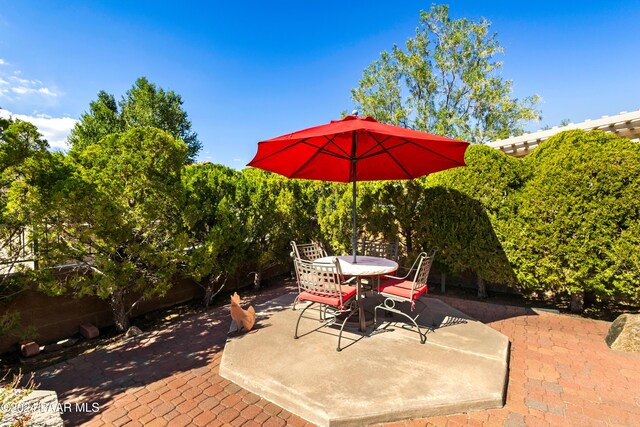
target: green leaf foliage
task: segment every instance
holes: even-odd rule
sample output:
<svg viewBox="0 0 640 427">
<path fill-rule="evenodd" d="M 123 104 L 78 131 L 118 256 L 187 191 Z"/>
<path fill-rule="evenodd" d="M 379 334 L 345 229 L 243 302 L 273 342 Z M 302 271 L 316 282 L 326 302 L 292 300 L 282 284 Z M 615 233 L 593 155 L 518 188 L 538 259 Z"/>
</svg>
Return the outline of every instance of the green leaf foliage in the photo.
<svg viewBox="0 0 640 427">
<path fill-rule="evenodd" d="M 28 232 L 29 225 L 40 220 L 47 207 L 41 198 L 49 182 L 48 167 L 53 156 L 47 151 L 48 143 L 31 123 L 18 120 L 0 118 L 0 335 L 15 334 L 21 328 L 20 313 L 6 309 L 6 304 L 27 288 L 29 281 L 33 276 L 30 272 L 30 263 L 24 261 L 33 259 L 33 233 Z"/>
<path fill-rule="evenodd" d="M 181 96 L 171 91 L 166 92 L 149 81 L 144 77 L 140 77 L 117 104 L 113 95 L 100 91 L 96 100 L 90 103 L 89 111 L 84 113 L 70 134 L 69 142 L 73 150 L 81 150 L 90 145 L 96 144 L 109 134 L 122 132 L 137 127 L 152 127 L 164 130 L 177 139 L 184 141 L 188 148 L 186 163 L 193 162 L 202 146 L 196 134 L 191 128 L 191 123 L 182 107 L 183 102 Z"/>
<path fill-rule="evenodd" d="M 479 278 L 491 282 L 510 284 L 515 284 L 515 275 L 503 245 L 511 228 L 514 196 L 523 183 L 524 173 L 520 160 L 512 158 L 497 150 L 483 145 L 469 146 L 465 155 L 467 166 L 444 171 L 428 176 L 425 181 L 426 195 L 425 218 L 418 233 L 423 246 L 436 246 L 440 248 L 437 261 L 445 270 L 455 273 L 461 273 L 468 270 L 475 272 Z"/>
<path fill-rule="evenodd" d="M 367 182 L 362 191 L 362 204 L 361 209 L 362 217 L 367 233 L 367 238 L 382 238 L 389 242 L 398 238 L 404 247 L 409 258 L 413 259 L 417 253 L 426 248 L 417 248 L 415 244 L 416 233 L 425 221 L 424 216 L 427 202 L 424 189 L 424 178 L 405 181 L 389 181 Z"/>
<path fill-rule="evenodd" d="M 518 266 L 518 279 L 529 288 L 566 292 L 572 295 L 588 293 L 599 299 L 608 299 L 616 297 L 638 298 L 638 253 L 640 249 L 638 235 L 640 216 L 640 145 L 625 139 L 599 131 L 574 130 L 561 133 L 549 139 L 524 160 L 532 170 L 532 177 L 525 185 L 520 195 L 518 212 L 516 217 L 519 222 L 518 232 L 513 235 L 513 263 Z"/>
<path fill-rule="evenodd" d="M 73 276 L 68 284 L 80 295 L 91 294 L 109 300 L 113 309 L 117 327 L 121 330 L 126 329 L 129 315 L 138 299 L 163 294 L 169 289 L 173 275 L 184 261 L 187 238 L 182 226 L 181 209 L 184 205 L 181 177 L 187 153 L 186 145 L 159 128 L 134 128 L 122 133 L 108 135 L 97 143 L 80 150 L 75 148 L 66 160 L 72 172 L 62 184 L 54 209 L 57 218 L 46 226 L 47 256 L 52 266 L 67 262 L 83 265 L 87 274 Z"/>
<path fill-rule="evenodd" d="M 248 265 L 258 273 L 275 264 L 286 265 L 291 264 L 290 253 L 291 249 L 290 241 L 307 242 L 319 237 L 318 219 L 315 211 L 319 194 L 324 190 L 326 183 L 302 180 L 293 180 L 254 168 L 247 168 L 242 171 L 241 190 L 242 205 L 246 215 L 245 227 L 248 234 Z"/>
<path fill-rule="evenodd" d="M 31 123 L 8 119 L 0 119 L 0 266 L 10 273 L 25 269 L 22 260 L 32 258 L 32 233 L 25 233 L 28 226 L 39 221 L 47 211 L 45 195 L 51 190 L 52 179 L 56 169 L 54 165 L 60 155 L 47 152 L 48 144 Z M 0 276 L 0 283 L 6 283 L 8 276 Z"/>
<path fill-rule="evenodd" d="M 353 202 L 352 184 L 336 183 L 330 183 L 326 188 L 326 192 L 324 197 L 318 199 L 316 209 L 318 220 L 318 224 L 324 238 L 330 247 L 338 254 L 352 254 L 353 218 L 352 214 Z M 356 200 L 358 215 L 362 214 L 362 192 L 367 190 L 367 183 L 357 183 L 357 189 L 358 193 Z M 364 222 L 361 216 L 358 216 L 357 230 L 362 230 Z"/>
<path fill-rule="evenodd" d="M 535 107 L 539 97 L 531 96 L 521 100 L 512 97 L 513 83 L 501 76 L 502 63 L 495 58 L 504 50 L 499 44 L 496 34 L 490 32 L 491 23 L 482 17 L 478 22 L 466 19 L 450 19 L 447 5 L 433 5 L 428 12 L 422 11 L 414 36 L 407 39 L 404 47 L 394 46 L 390 52 L 382 52 L 379 59 L 365 69 L 358 87 L 352 90 L 352 98 L 363 114 L 372 116 L 382 122 L 443 135 L 476 143 L 484 143 L 522 133 L 523 126 L 528 120 L 540 118 Z"/>
<path fill-rule="evenodd" d="M 186 167 L 183 179 L 187 199 L 182 214 L 190 241 L 191 250 L 188 257 L 185 272 L 199 282 L 206 291 L 205 305 L 209 304 L 214 292 L 222 288 L 230 276 L 236 275 L 245 259 L 247 248 L 246 212 L 242 207 L 237 193 L 241 174 L 234 170 L 221 165 L 201 164 Z"/>
</svg>

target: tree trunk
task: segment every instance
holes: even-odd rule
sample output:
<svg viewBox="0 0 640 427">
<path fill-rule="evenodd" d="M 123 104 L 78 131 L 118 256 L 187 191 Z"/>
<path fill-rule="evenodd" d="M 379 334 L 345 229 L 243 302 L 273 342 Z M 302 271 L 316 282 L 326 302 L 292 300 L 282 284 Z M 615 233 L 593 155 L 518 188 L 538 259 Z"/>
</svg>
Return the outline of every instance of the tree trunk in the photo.
<svg viewBox="0 0 640 427">
<path fill-rule="evenodd" d="M 486 284 L 483 278 L 481 277 L 479 273 L 476 273 L 478 291 L 477 296 L 480 299 L 485 299 L 488 297 L 488 293 L 486 288 Z"/>
<path fill-rule="evenodd" d="M 406 230 L 405 233 L 407 254 L 412 254 L 413 246 L 412 238 L 412 234 L 411 230 Z"/>
<path fill-rule="evenodd" d="M 203 302 L 205 307 L 208 307 L 216 296 L 221 292 L 225 285 L 228 277 L 222 273 L 215 277 L 211 276 L 208 280 L 206 286 L 204 286 L 205 294 Z M 225 279 L 214 293 L 216 286 L 220 281 L 223 275 L 224 275 Z"/>
<path fill-rule="evenodd" d="M 213 299 L 214 295 L 213 289 L 213 285 L 209 282 L 205 287 L 205 293 L 203 302 L 205 307 L 208 307 Z"/>
<path fill-rule="evenodd" d="M 254 272 L 254 279 L 253 283 L 254 285 L 254 289 L 258 290 L 261 286 L 261 273 L 259 270 L 258 272 Z"/>
<path fill-rule="evenodd" d="M 112 293 L 110 299 L 110 303 L 112 310 L 115 324 L 117 331 L 122 332 L 126 331 L 129 327 L 129 316 L 126 309 L 125 304 L 125 290 L 119 289 Z"/>
<path fill-rule="evenodd" d="M 584 292 L 579 292 L 577 293 L 571 294 L 570 309 L 571 313 L 582 313 L 584 310 Z"/>
</svg>

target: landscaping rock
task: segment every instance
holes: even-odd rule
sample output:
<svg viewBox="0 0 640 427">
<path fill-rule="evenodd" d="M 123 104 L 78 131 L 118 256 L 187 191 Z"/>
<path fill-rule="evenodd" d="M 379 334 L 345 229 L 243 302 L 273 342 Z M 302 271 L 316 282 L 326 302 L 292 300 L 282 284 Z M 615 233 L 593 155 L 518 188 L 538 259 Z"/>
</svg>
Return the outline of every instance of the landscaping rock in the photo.
<svg viewBox="0 0 640 427">
<path fill-rule="evenodd" d="M 65 427 L 59 409 L 60 407 L 56 392 L 52 391 L 38 390 L 34 390 L 25 396 L 8 410 L 5 417 L 0 422 L 0 426 L 13 425 L 10 421 L 6 424 L 2 422 L 6 419 L 11 419 L 22 415 L 26 415 L 25 408 L 36 408 L 36 410 L 28 411 L 30 418 L 25 424 L 20 423 L 14 425 L 19 425 L 46 427 Z"/>
<path fill-rule="evenodd" d="M 46 353 L 50 353 L 58 351 L 62 349 L 63 348 L 62 345 L 58 344 L 59 343 L 55 343 L 53 344 L 49 344 L 44 346 L 44 352 Z"/>
<path fill-rule="evenodd" d="M 606 343 L 611 349 L 626 352 L 636 352 L 640 353 L 640 314 L 622 314 L 613 322 L 605 339 Z"/>
<path fill-rule="evenodd" d="M 70 347 L 74 345 L 78 342 L 78 339 L 74 338 L 69 338 L 57 342 L 57 344 L 58 344 L 64 347 Z"/>
<path fill-rule="evenodd" d="M 141 329 L 136 326 L 131 326 L 127 331 L 125 335 L 127 337 L 132 337 L 140 335 L 143 333 Z"/>
<path fill-rule="evenodd" d="M 20 348 L 21 354 L 25 357 L 32 357 L 38 355 L 40 352 L 40 346 L 35 342 L 26 342 L 28 343 L 21 344 Z"/>
<path fill-rule="evenodd" d="M 82 336 L 87 339 L 91 339 L 99 336 L 99 332 L 98 328 L 93 325 L 89 323 L 85 323 L 85 324 L 80 325 L 79 330 Z"/>
</svg>

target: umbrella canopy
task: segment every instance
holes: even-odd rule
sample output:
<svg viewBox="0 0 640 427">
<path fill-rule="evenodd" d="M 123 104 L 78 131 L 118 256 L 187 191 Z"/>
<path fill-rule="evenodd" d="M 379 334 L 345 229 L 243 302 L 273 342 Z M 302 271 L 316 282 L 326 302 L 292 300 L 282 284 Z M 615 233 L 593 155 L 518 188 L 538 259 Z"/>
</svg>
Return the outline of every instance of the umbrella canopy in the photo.
<svg viewBox="0 0 640 427">
<path fill-rule="evenodd" d="M 464 154 L 469 143 L 404 128 L 383 124 L 370 117 L 347 116 L 343 119 L 259 142 L 257 154 L 248 165 L 283 175 L 287 177 L 342 182 L 353 182 L 353 207 L 354 211 L 353 252 L 355 263 L 357 239 L 355 210 L 356 181 L 413 179 L 434 172 L 465 165 Z"/>
</svg>

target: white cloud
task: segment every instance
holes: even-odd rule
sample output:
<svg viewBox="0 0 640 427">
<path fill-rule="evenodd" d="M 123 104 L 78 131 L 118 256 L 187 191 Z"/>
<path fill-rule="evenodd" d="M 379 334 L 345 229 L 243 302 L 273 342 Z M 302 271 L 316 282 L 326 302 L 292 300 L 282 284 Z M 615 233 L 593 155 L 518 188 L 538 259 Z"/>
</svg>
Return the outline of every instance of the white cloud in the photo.
<svg viewBox="0 0 640 427">
<path fill-rule="evenodd" d="M 46 96 L 55 97 L 59 95 L 50 89 L 45 87 L 37 87 L 19 86 L 15 86 L 10 88 L 13 93 L 21 95 L 26 94 L 41 94 Z"/>
<path fill-rule="evenodd" d="M 19 87 L 11 87 L 10 90 L 15 93 L 18 94 L 25 94 L 31 92 L 32 92 L 32 90 L 28 88 L 21 86 L 17 86 Z"/>
<path fill-rule="evenodd" d="M 20 77 L 22 74 L 21 70 L 17 70 L 13 67 L 3 68 L 0 68 L 0 100 L 4 99 L 8 101 L 18 101 L 22 99 L 39 102 L 45 100 L 49 102 L 53 99 L 62 94 L 52 87 L 48 87 L 40 80 Z M 0 59 L 0 65 L 9 65 L 5 60 Z"/>
<path fill-rule="evenodd" d="M 68 149 L 69 147 L 66 140 L 77 120 L 70 117 L 52 117 L 42 114 L 29 115 L 19 114 L 14 114 L 7 110 L 0 109 L 0 117 L 6 118 L 11 117 L 29 122 L 36 126 L 40 132 L 52 148 Z"/>
</svg>

